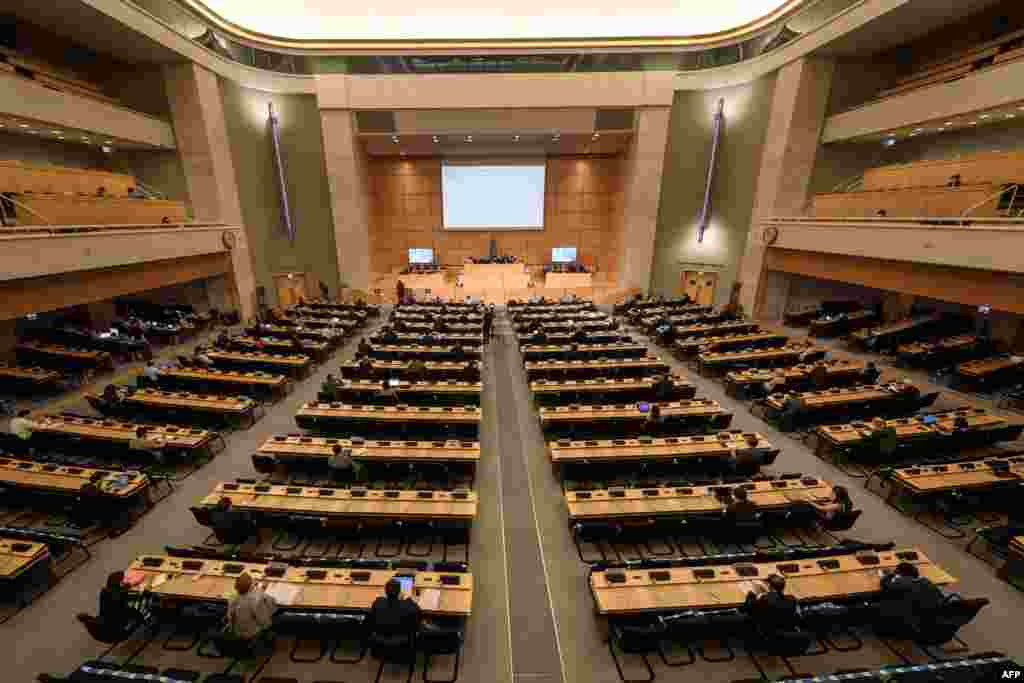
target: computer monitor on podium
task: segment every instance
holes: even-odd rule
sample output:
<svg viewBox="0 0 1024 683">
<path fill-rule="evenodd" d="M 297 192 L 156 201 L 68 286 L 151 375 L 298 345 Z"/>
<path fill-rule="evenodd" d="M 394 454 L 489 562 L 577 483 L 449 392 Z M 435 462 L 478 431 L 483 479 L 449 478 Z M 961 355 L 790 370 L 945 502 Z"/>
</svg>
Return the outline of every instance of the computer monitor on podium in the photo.
<svg viewBox="0 0 1024 683">
<path fill-rule="evenodd" d="M 577 247 L 556 247 L 552 249 L 552 263 L 574 263 L 577 259 Z"/>
</svg>

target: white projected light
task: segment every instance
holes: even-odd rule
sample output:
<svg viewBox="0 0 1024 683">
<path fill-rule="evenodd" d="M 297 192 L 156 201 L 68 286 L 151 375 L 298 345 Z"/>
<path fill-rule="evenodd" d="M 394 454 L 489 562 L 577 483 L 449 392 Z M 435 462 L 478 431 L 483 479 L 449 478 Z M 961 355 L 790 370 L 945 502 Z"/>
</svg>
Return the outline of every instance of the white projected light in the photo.
<svg viewBox="0 0 1024 683">
<path fill-rule="evenodd" d="M 442 166 L 442 188 L 444 228 L 450 230 L 504 229 L 509 230 L 539 230 L 544 228 L 545 164 L 492 165 L 458 164 L 445 162 Z"/>
</svg>

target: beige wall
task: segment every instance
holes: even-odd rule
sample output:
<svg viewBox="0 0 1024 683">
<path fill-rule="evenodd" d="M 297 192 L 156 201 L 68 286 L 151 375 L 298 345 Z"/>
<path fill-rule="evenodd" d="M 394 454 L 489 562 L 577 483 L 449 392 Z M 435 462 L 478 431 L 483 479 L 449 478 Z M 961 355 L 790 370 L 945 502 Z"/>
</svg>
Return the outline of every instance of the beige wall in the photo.
<svg viewBox="0 0 1024 683">
<path fill-rule="evenodd" d="M 368 164 L 371 198 L 371 269 L 378 277 L 406 265 L 408 248 L 432 248 L 439 263 L 458 266 L 468 257 L 479 257 L 488 255 L 490 239 L 496 240 L 499 253 L 516 255 L 532 265 L 548 264 L 552 247 L 577 245 L 579 259 L 614 280 L 616 276 L 617 249 L 621 230 L 622 161 L 616 158 L 596 157 L 552 158 L 547 161 L 545 203 L 545 229 L 541 231 L 444 231 L 441 212 L 441 159 L 375 160 Z"/>
<path fill-rule="evenodd" d="M 329 191 L 325 168 L 319 113 L 314 95 L 277 95 L 240 87 L 233 82 L 219 78 L 219 85 L 242 213 L 252 253 L 255 278 L 258 285 L 266 287 L 268 304 L 276 305 L 276 293 L 271 277 L 272 272 L 309 272 L 327 284 L 332 293 L 336 293 L 339 281 Z M 279 122 L 279 136 L 292 222 L 296 233 L 294 242 L 289 241 L 284 224 L 278 188 L 277 169 L 273 154 L 268 116 L 268 103 L 272 103 Z"/>
<path fill-rule="evenodd" d="M 747 238 L 759 165 L 765 137 L 775 81 L 773 74 L 745 85 L 706 91 L 681 91 L 676 93 L 672 110 L 661 192 L 651 285 L 653 290 L 667 295 L 680 292 L 680 280 L 683 270 L 713 270 L 712 266 L 720 266 L 716 304 L 727 302 Z M 701 208 L 710 147 L 715 106 L 719 98 L 725 99 L 725 121 L 714 188 L 711 220 L 702 244 L 696 242 L 696 226 Z"/>
</svg>

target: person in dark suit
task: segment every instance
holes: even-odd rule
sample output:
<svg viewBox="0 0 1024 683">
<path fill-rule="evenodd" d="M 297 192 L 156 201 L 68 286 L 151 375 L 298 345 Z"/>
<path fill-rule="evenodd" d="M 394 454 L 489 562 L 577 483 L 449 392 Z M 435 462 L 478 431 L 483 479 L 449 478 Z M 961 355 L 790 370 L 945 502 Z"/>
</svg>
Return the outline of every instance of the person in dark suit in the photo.
<svg viewBox="0 0 1024 683">
<path fill-rule="evenodd" d="M 670 375 L 661 375 L 653 385 L 655 400 L 661 402 L 667 402 L 671 401 L 675 392 L 675 386 Z"/>
<path fill-rule="evenodd" d="M 797 600 L 792 596 L 785 595 L 784 591 L 786 582 L 783 576 L 776 574 L 769 575 L 763 584 L 755 584 L 754 589 L 747 594 L 745 603 L 742 608 L 751 618 L 762 633 L 772 633 L 795 628 L 798 624 L 799 612 Z"/>
<path fill-rule="evenodd" d="M 376 598 L 372 605 L 367 619 L 366 628 L 371 646 L 374 650 L 378 648 L 395 651 L 405 647 L 412 651 L 415 634 L 420 623 L 421 611 L 417 603 L 410 598 L 402 596 L 401 585 L 397 579 L 393 578 L 386 583 L 384 596 Z"/>
<path fill-rule="evenodd" d="M 372 348 L 367 338 L 362 337 L 356 350 L 360 353 L 367 355 L 371 352 Z"/>
<path fill-rule="evenodd" d="M 908 562 L 900 562 L 894 572 L 882 572 L 880 583 L 882 598 L 878 606 L 878 625 L 888 634 L 905 636 L 913 633 L 929 620 L 945 602 L 946 598 L 945 594 L 927 578 L 920 575 L 916 566 Z"/>
<path fill-rule="evenodd" d="M 133 596 L 124 585 L 125 572 L 117 571 L 108 575 L 106 586 L 100 590 L 98 619 L 116 629 L 121 633 L 128 634 L 134 631 L 145 619 L 144 615 L 133 604 Z"/>
<path fill-rule="evenodd" d="M 230 545 L 241 545 L 251 536 L 256 533 L 257 529 L 250 513 L 234 509 L 231 499 L 225 496 L 220 498 L 210 513 L 210 523 L 215 535 L 220 542 Z"/>
<path fill-rule="evenodd" d="M 869 361 L 863 373 L 863 379 L 864 383 L 869 385 L 877 383 L 881 373 L 878 369 L 874 361 Z"/>
<path fill-rule="evenodd" d="M 748 491 L 740 486 L 733 489 L 733 499 L 726 509 L 726 515 L 735 521 L 740 522 L 746 522 L 753 521 L 757 518 L 758 510 L 757 506 L 749 499 Z"/>
</svg>

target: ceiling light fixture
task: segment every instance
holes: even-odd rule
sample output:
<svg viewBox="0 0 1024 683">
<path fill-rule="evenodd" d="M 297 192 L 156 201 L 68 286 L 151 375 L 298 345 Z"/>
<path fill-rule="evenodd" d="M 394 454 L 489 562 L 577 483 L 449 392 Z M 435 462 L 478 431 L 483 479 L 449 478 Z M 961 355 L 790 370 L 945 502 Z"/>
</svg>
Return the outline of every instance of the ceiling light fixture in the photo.
<svg viewBox="0 0 1024 683">
<path fill-rule="evenodd" d="M 437 135 L 433 135 L 435 136 L 432 136 L 432 141 L 435 143 L 439 143 L 440 140 L 438 136 Z"/>
<path fill-rule="evenodd" d="M 23 124 L 18 124 L 23 128 L 29 128 L 29 124 L 27 124 L 21 123 Z"/>
<path fill-rule="evenodd" d="M 592 136 L 595 140 L 600 138 L 600 133 L 596 132 Z"/>
<path fill-rule="evenodd" d="M 398 136 L 396 135 L 392 135 L 391 138 L 392 142 L 397 144 L 400 140 Z"/>
<path fill-rule="evenodd" d="M 984 114 L 980 115 L 981 120 L 982 119 L 986 119 L 989 118 L 990 115 L 988 114 Z"/>
<path fill-rule="evenodd" d="M 513 136 L 513 140 L 517 143 L 520 139 L 520 134 L 519 136 L 518 134 Z"/>
<path fill-rule="evenodd" d="M 473 137 L 472 135 L 468 135 L 464 138 L 467 143 L 471 143 L 473 141 Z"/>
</svg>

